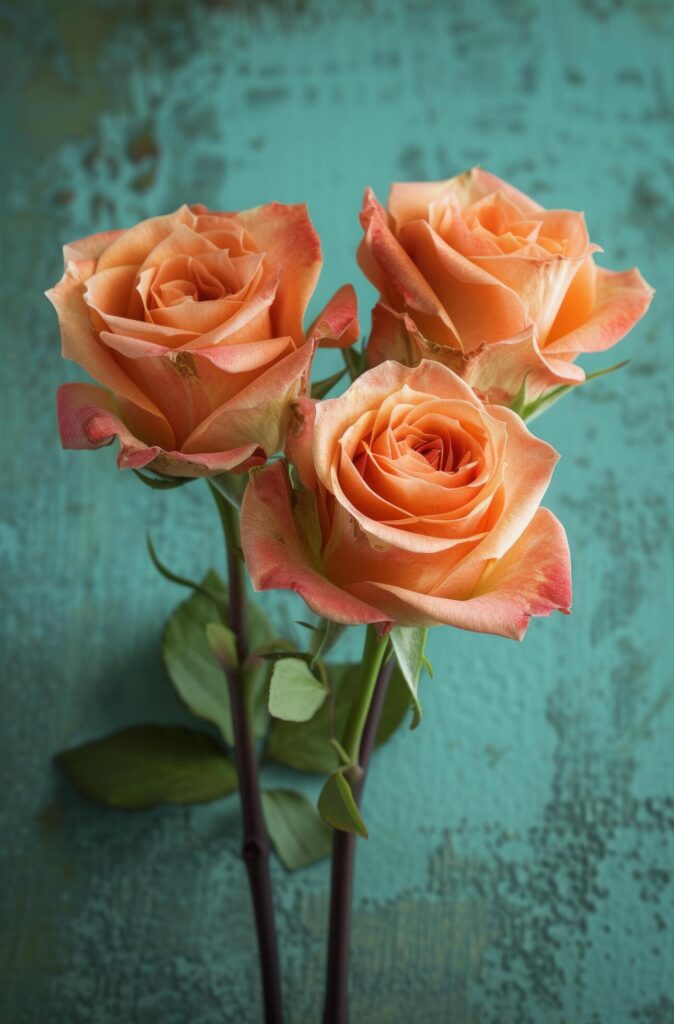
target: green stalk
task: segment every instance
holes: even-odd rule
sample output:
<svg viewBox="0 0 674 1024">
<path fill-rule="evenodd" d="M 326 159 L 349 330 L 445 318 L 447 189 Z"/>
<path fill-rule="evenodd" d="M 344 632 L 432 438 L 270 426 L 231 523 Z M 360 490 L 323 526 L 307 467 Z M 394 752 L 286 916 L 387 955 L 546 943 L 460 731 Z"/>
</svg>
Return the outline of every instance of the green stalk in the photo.
<svg viewBox="0 0 674 1024">
<path fill-rule="evenodd" d="M 356 837 L 353 833 L 334 830 L 331 866 L 331 895 L 325 1002 L 323 1024 L 348 1024 L 348 990 L 352 901 L 355 860 Z M 352 761 L 360 766 L 361 776 L 352 788 L 358 805 L 361 799 L 371 755 L 374 748 L 379 723 L 394 665 L 394 658 L 384 661 L 389 638 L 379 638 L 374 628 L 369 625 L 363 655 L 362 685 L 356 701 L 352 706 L 346 729 L 343 744 Z"/>
</svg>

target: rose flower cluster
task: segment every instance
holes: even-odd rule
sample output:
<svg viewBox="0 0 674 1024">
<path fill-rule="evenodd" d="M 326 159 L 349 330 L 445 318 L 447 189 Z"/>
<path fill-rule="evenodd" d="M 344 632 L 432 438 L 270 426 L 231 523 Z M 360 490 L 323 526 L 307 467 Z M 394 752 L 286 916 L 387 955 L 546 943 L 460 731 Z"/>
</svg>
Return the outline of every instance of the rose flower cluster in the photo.
<svg viewBox="0 0 674 1024">
<path fill-rule="evenodd" d="M 596 266 L 584 218 L 571 210 L 548 210 L 492 174 L 477 168 L 443 183 L 394 184 L 385 210 L 369 189 L 365 194 L 358 262 L 379 293 L 366 350 L 368 366 L 339 397 L 315 402 L 308 397 L 312 360 L 318 345 L 349 347 L 359 336 L 354 291 L 343 286 L 309 329 L 302 322 L 322 265 L 321 247 L 304 206 L 273 204 L 235 213 L 212 213 L 202 206 L 185 206 L 171 215 L 150 219 L 129 230 L 96 235 L 65 247 L 66 274 L 49 295 L 58 313 L 65 355 L 99 382 L 63 384 L 57 402 L 62 443 L 69 448 L 91 448 L 120 441 L 119 465 L 181 478 L 251 470 L 241 510 L 242 546 L 254 589 L 293 589 L 319 614 L 337 623 L 428 626 L 440 623 L 521 639 L 531 617 L 571 608 L 570 554 L 562 525 L 541 503 L 558 454 L 532 435 L 516 410 L 523 393 L 529 402 L 586 378 L 575 358 L 609 348 L 623 337 L 648 309 L 652 292 L 636 269 L 617 273 Z"/>
</svg>

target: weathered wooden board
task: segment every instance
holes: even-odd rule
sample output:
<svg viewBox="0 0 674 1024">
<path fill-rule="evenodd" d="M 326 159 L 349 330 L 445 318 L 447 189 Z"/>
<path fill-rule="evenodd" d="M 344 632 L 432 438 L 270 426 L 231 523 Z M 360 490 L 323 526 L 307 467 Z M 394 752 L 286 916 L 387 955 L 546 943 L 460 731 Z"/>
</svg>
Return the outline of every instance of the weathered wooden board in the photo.
<svg viewBox="0 0 674 1024">
<path fill-rule="evenodd" d="M 674 727 L 672 617 L 672 324 L 674 320 L 674 5 L 668 0 L 487 0 L 271 3 L 14 0 L 0 9 L 4 38 L 2 302 L 3 361 L 2 562 L 3 622 L 1 1019 L 9 1024 L 244 1024 L 260 1020 L 253 935 L 233 804 L 126 816 L 82 802 L 55 776 L 48 759 L 61 747 L 129 722 L 182 720 L 158 660 L 158 634 L 177 593 L 153 572 L 144 549 L 146 528 L 177 567 L 196 574 L 219 557 L 215 517 L 204 486 L 154 494 L 115 470 L 113 453 L 61 453 L 54 418 L 54 388 L 78 372 L 60 361 L 55 319 L 41 292 L 59 276 L 61 242 L 198 200 L 217 208 L 240 208 L 271 199 L 307 201 L 324 242 L 326 264 L 316 304 L 345 279 L 356 282 L 366 320 L 372 294 L 353 263 L 361 191 L 371 183 L 383 198 L 390 180 L 445 177 L 479 161 L 549 204 L 584 209 L 609 267 L 637 264 L 658 291 L 650 314 L 619 351 L 632 365 L 557 406 L 535 425 L 563 454 L 548 502 L 568 526 L 575 571 L 575 614 L 534 623 L 524 644 L 436 630 L 429 646 L 437 677 L 424 686 L 425 720 L 416 734 L 400 734 L 374 763 L 365 805 L 372 838 L 359 849 L 353 997 L 356 1024 L 671 1024 L 674 1019 Z M 290 1022 L 319 1020 L 328 865 L 295 876 L 275 870 Z M 299 608 L 276 594 L 269 607 L 292 618 Z"/>
</svg>

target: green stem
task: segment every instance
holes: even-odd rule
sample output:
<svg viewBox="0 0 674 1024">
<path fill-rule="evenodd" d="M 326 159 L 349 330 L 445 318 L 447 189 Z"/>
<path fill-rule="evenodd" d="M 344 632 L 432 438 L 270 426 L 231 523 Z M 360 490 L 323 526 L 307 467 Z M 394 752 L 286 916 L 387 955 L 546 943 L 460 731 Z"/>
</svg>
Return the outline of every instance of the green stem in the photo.
<svg viewBox="0 0 674 1024">
<path fill-rule="evenodd" d="M 351 708 L 343 739 L 343 745 L 353 762 L 358 763 L 361 741 L 380 670 L 388 644 L 388 636 L 379 637 L 374 627 L 370 625 L 367 630 L 362 660 L 362 678 L 357 697 Z"/>
<path fill-rule="evenodd" d="M 331 888 L 325 999 L 323 1024 L 348 1024 L 348 989 L 352 900 L 355 860 L 356 834 L 335 829 L 333 837 L 331 868 Z M 358 699 L 352 707 L 344 740 L 344 746 L 352 761 L 360 765 L 361 775 L 352 788 L 356 802 L 360 804 L 370 758 L 375 744 L 379 723 L 394 665 L 394 659 L 384 660 L 389 638 L 379 639 L 373 627 L 368 627 L 363 658 L 363 677 Z"/>
<path fill-rule="evenodd" d="M 226 542 L 229 584 L 228 605 L 228 624 L 236 638 L 238 667 L 225 673 L 229 691 L 243 825 L 242 857 L 247 870 L 254 911 L 263 987 L 266 1024 L 282 1024 L 282 1003 L 278 949 L 274 918 L 269 860 L 269 843 L 262 807 L 252 719 L 254 696 L 253 679 L 243 668 L 248 654 L 245 578 L 243 568 L 237 513 L 229 501 L 208 481 L 219 512 Z"/>
</svg>

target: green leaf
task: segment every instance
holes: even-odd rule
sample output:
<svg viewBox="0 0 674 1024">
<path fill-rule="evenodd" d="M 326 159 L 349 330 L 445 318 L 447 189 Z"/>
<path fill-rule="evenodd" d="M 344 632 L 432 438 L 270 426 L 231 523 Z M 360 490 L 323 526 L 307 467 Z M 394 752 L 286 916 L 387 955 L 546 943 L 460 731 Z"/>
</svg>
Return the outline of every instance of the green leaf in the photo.
<svg viewBox="0 0 674 1024">
<path fill-rule="evenodd" d="M 368 838 L 368 832 L 357 805 L 350 785 L 346 777 L 349 768 L 341 768 L 331 774 L 324 786 L 318 799 L 318 810 L 322 818 L 334 828 L 343 831 L 355 833 L 363 838 Z"/>
<path fill-rule="evenodd" d="M 590 382 L 612 373 L 628 365 L 629 360 L 624 360 L 611 366 L 594 372 L 586 376 L 583 381 L 570 385 L 561 385 L 553 389 L 539 398 L 525 405 L 522 410 L 517 409 L 523 420 L 529 420 L 535 418 L 558 401 L 564 395 L 571 391 L 584 386 Z"/>
<path fill-rule="evenodd" d="M 269 694 L 269 711 L 272 716 L 285 721 L 304 722 L 309 721 L 324 702 L 328 692 L 324 683 L 315 677 L 304 660 L 292 657 L 285 657 L 275 662 L 271 678 Z"/>
<path fill-rule="evenodd" d="M 311 387 L 311 399 L 320 400 L 324 398 L 340 380 L 344 377 L 347 372 L 347 367 L 344 367 L 343 369 L 332 375 L 322 380 L 313 383 Z"/>
<path fill-rule="evenodd" d="M 202 592 L 197 592 L 179 605 L 168 621 L 162 640 L 162 655 L 169 677 L 178 694 L 193 714 L 216 725 L 226 742 L 232 746 L 233 740 L 229 694 L 222 668 L 209 644 L 206 629 L 218 611 L 216 603 Z M 211 570 L 203 579 L 204 588 L 218 593 L 220 603 L 226 602 L 226 588 L 216 573 Z"/>
<path fill-rule="evenodd" d="M 131 810 L 150 808 L 159 804 L 190 804 L 210 801 L 227 796 L 237 788 L 236 769 L 210 737 L 203 733 L 180 727 L 141 725 L 126 729 L 106 737 L 63 752 L 55 758 L 65 769 L 75 786 L 88 797 L 115 807 Z"/>
<path fill-rule="evenodd" d="M 390 635 L 394 653 L 403 676 L 411 694 L 414 710 L 411 728 L 416 728 L 421 721 L 422 711 L 418 696 L 419 677 L 424 663 L 424 652 L 428 629 L 426 628 L 397 626 L 392 629 Z"/>
<path fill-rule="evenodd" d="M 225 670 L 232 670 L 238 665 L 237 642 L 235 634 L 221 622 L 210 622 L 205 625 L 208 644 L 219 662 Z"/>
<path fill-rule="evenodd" d="M 152 489 L 163 490 L 173 489 L 177 488 L 193 481 L 196 478 L 184 477 L 180 478 L 176 477 L 168 477 L 156 476 L 133 469 L 133 473 L 147 486 Z"/>
<path fill-rule="evenodd" d="M 402 672 L 396 662 L 382 712 L 376 740 L 376 746 L 380 746 L 386 743 L 406 720 L 413 704 L 409 689 Z"/>
<path fill-rule="evenodd" d="M 351 663 L 325 664 L 334 701 L 326 701 L 308 722 L 298 723 L 277 720 L 273 722 L 266 748 L 266 758 L 291 768 L 309 773 L 328 774 L 340 766 L 341 761 L 337 751 L 331 741 L 330 718 L 330 704 L 333 703 L 334 731 L 339 744 L 343 737 L 350 708 L 360 685 L 360 665 Z M 386 742 L 398 728 L 410 709 L 411 701 L 409 691 L 400 671 L 396 665 L 384 706 L 376 741 L 378 746 Z"/>
<path fill-rule="evenodd" d="M 310 801 L 299 792 L 284 789 L 264 790 L 261 795 L 264 816 L 270 839 L 279 858 L 287 869 L 293 871 L 321 860 L 330 853 L 332 835 L 330 830 L 323 821 Z"/>
<path fill-rule="evenodd" d="M 347 371 L 352 381 L 356 379 L 363 371 L 364 353 L 355 349 L 353 346 L 339 349 L 341 354 Z"/>
<path fill-rule="evenodd" d="M 201 590 L 179 605 L 168 621 L 162 641 L 162 655 L 169 676 L 179 696 L 194 714 L 216 725 L 229 746 L 233 743 L 229 693 L 222 666 L 210 646 L 206 629 L 218 613 L 218 604 L 227 615 L 227 588 L 216 572 L 211 569 L 202 580 Z M 268 726 L 266 691 L 267 668 L 262 658 L 252 658 L 250 667 L 246 669 L 247 678 L 255 688 L 254 717 L 254 729 L 256 737 L 264 736 Z M 261 608 L 253 601 L 248 602 L 248 633 L 251 650 L 261 647 L 275 637 L 274 631 Z M 210 597 L 211 593 L 217 596 L 217 603 Z"/>
</svg>

